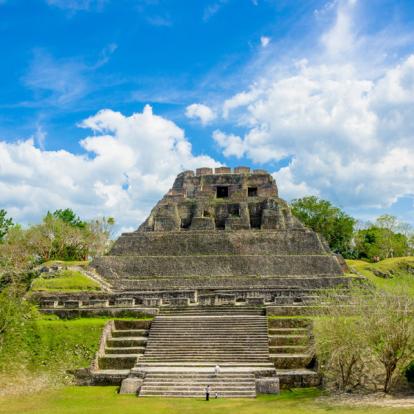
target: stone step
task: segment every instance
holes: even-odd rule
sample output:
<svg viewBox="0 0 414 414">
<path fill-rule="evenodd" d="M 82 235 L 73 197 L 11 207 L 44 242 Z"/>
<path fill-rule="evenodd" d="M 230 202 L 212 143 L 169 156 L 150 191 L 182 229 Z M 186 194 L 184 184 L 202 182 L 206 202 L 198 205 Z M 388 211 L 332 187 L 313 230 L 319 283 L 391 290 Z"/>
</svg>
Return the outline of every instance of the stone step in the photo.
<svg viewBox="0 0 414 414">
<path fill-rule="evenodd" d="M 175 335 L 151 334 L 148 340 L 149 342 L 157 341 L 187 343 L 191 342 L 196 343 L 202 343 L 206 344 L 207 342 L 227 343 L 233 340 L 241 343 L 250 342 L 255 339 L 258 341 L 266 341 L 268 337 L 267 335 L 255 335 L 253 334 L 248 336 L 246 335 L 243 336 L 239 335 L 215 335 L 212 333 L 201 335 Z M 309 336 L 293 335 L 272 335 L 269 337 L 275 337 L 279 336 L 288 337 L 304 337 L 309 339 Z"/>
<path fill-rule="evenodd" d="M 216 391 L 220 397 L 255 397 L 255 383 L 254 374 L 247 372 L 227 372 L 216 376 L 212 373 L 196 371 L 173 372 L 169 371 L 162 371 L 160 372 L 147 372 L 142 386 L 140 392 L 140 396 L 160 396 L 183 397 L 201 397 L 205 395 L 205 387 L 210 384 L 210 396 L 214 398 Z"/>
<path fill-rule="evenodd" d="M 190 368 L 197 368 L 208 367 L 214 369 L 217 362 L 215 361 L 191 362 L 174 362 L 168 361 L 164 362 L 160 361 L 156 362 L 146 362 L 144 358 L 140 359 L 134 370 L 139 371 L 143 368 L 147 367 L 164 368 L 178 367 L 179 368 L 185 367 Z M 220 367 L 237 368 L 250 368 L 257 369 L 261 368 L 265 369 L 274 370 L 274 365 L 270 360 L 267 362 L 244 362 L 237 361 L 229 362 L 224 362 L 220 363 Z"/>
<path fill-rule="evenodd" d="M 249 372 L 226 371 L 222 372 L 216 376 L 213 369 L 210 372 L 197 370 L 187 371 L 153 371 L 147 372 L 145 378 L 148 379 L 154 379 L 158 378 L 179 380 L 189 378 L 204 380 L 207 379 L 213 380 L 222 379 L 241 379 L 245 380 L 247 378 L 251 379 L 255 375 Z"/>
<path fill-rule="evenodd" d="M 219 333 L 227 330 L 233 332 L 240 333 L 247 327 L 250 329 L 258 331 L 268 326 L 264 323 L 258 324 L 239 324 L 235 321 L 233 326 L 231 322 L 214 325 L 213 323 L 209 324 L 202 324 L 198 327 L 193 325 L 197 322 L 191 321 L 193 322 L 181 323 L 168 323 L 155 325 L 151 330 L 152 333 L 162 329 L 168 332 L 168 331 L 173 332 L 179 328 L 185 328 L 195 333 L 198 332 L 205 332 L 206 330 L 210 330 L 214 328 L 213 332 L 217 330 Z"/>
<path fill-rule="evenodd" d="M 130 369 L 99 369 L 91 373 L 92 381 L 92 385 L 119 385 L 124 378 L 127 378 L 130 372 Z"/>
<path fill-rule="evenodd" d="M 107 339 L 107 346 L 110 347 L 134 347 L 139 346 L 146 345 L 148 337 L 122 337 L 120 338 L 111 338 Z"/>
<path fill-rule="evenodd" d="M 151 391 L 160 392 L 158 391 L 177 392 L 182 391 L 195 392 L 199 391 L 204 392 L 205 390 L 206 384 L 197 385 L 189 383 L 189 384 L 176 385 L 168 384 L 145 384 L 142 389 L 144 392 Z M 224 391 L 228 392 L 233 391 L 247 391 L 254 392 L 256 388 L 252 386 L 250 381 L 250 384 L 236 385 L 222 384 L 224 385 L 216 385 L 210 387 L 210 392 L 215 392 Z"/>
<path fill-rule="evenodd" d="M 277 345 L 305 345 L 309 343 L 309 337 L 306 335 L 269 335 L 269 344 L 270 346 Z"/>
<path fill-rule="evenodd" d="M 150 328 L 152 321 L 152 317 L 151 319 L 143 320 L 114 320 L 115 329 L 118 330 L 129 330 L 144 329 L 146 330 Z"/>
<path fill-rule="evenodd" d="M 176 398 L 195 398 L 199 397 L 200 398 L 205 396 L 204 391 L 194 392 L 193 391 L 189 392 L 173 392 L 175 391 L 170 392 L 166 391 L 161 392 L 153 391 L 155 392 L 148 391 L 141 389 L 139 396 L 142 397 L 158 397 L 163 396 L 161 397 Z M 257 393 L 250 391 L 244 392 L 238 391 L 240 392 L 222 392 L 219 397 L 230 398 L 255 398 Z M 210 393 L 210 398 L 213 399 L 214 395 Z"/>
<path fill-rule="evenodd" d="M 242 362 L 249 361 L 263 361 L 265 362 L 269 360 L 269 355 L 263 356 L 241 355 L 236 356 L 231 354 L 226 355 L 220 354 L 213 354 L 213 355 L 206 353 L 207 354 L 191 355 L 168 355 L 156 356 L 146 355 L 142 358 L 140 362 L 159 361 L 191 361 L 198 361 L 196 360 L 205 361 L 210 361 L 214 362 L 225 361 L 238 361 Z"/>
<path fill-rule="evenodd" d="M 106 347 L 105 350 L 105 354 L 143 354 L 145 350 L 145 347 Z"/>
<path fill-rule="evenodd" d="M 300 345 L 283 345 L 279 346 L 269 346 L 269 353 L 272 354 L 278 354 L 285 353 L 292 354 L 296 353 L 303 354 L 310 348 L 308 346 Z"/>
<path fill-rule="evenodd" d="M 225 356 L 217 356 L 219 355 L 211 356 L 206 355 L 204 356 L 200 355 L 199 357 L 186 356 L 170 357 L 166 356 L 160 357 L 151 356 L 145 357 L 140 359 L 139 364 L 143 364 L 151 362 L 158 362 L 163 363 L 172 362 L 183 363 L 187 362 L 216 363 L 230 362 L 241 363 L 248 363 L 259 362 L 266 363 L 269 361 L 269 357 L 251 357 L 243 356 L 239 357 Z M 306 364 L 303 364 L 302 367 L 306 366 Z"/>
<path fill-rule="evenodd" d="M 119 337 L 137 337 L 148 336 L 148 330 L 144 329 L 132 329 L 128 330 L 112 330 L 110 335 L 114 338 Z"/>
<path fill-rule="evenodd" d="M 224 352 L 229 353 L 239 352 L 243 352 L 251 354 L 268 354 L 269 351 L 267 347 L 250 349 L 241 347 L 219 347 L 221 346 L 213 347 L 212 346 L 203 348 L 197 347 L 188 348 L 186 347 L 174 347 L 171 349 L 166 346 L 164 347 L 155 346 L 153 347 L 147 347 L 146 354 L 151 353 L 158 352 L 162 352 L 170 354 L 174 353 L 181 354 L 184 352 L 192 354 L 202 353 L 207 354 Z"/>
<path fill-rule="evenodd" d="M 204 315 L 189 316 L 185 315 L 179 316 L 161 316 L 153 322 L 153 325 L 164 323 L 169 323 L 173 321 L 176 323 L 184 323 L 195 320 L 198 320 L 199 323 L 204 324 L 215 323 L 219 325 L 224 324 L 230 320 L 237 323 L 246 324 L 253 324 L 262 323 L 266 320 L 264 316 L 240 315 L 208 315 L 202 314 Z M 214 318 L 218 318 L 218 317 L 222 318 L 215 321 L 214 322 Z"/>
<path fill-rule="evenodd" d="M 252 379 L 241 381 L 235 381 L 231 379 L 227 379 L 219 382 L 215 382 L 208 380 L 203 379 L 201 380 L 196 379 L 192 379 L 188 381 L 175 381 L 175 379 L 171 379 L 170 381 L 154 381 L 145 379 L 145 385 L 148 389 L 149 387 L 156 388 L 181 388 L 200 387 L 204 387 L 207 385 L 209 385 L 215 389 L 220 388 L 235 387 L 242 388 L 246 388 L 252 387 Z"/>
<path fill-rule="evenodd" d="M 306 368 L 311 362 L 314 357 L 310 354 L 292 354 L 281 353 L 277 354 L 270 354 L 270 359 L 274 362 L 276 369 L 281 368 L 290 368 L 288 369 L 297 368 Z"/>
<path fill-rule="evenodd" d="M 281 388 L 284 389 L 298 388 L 311 387 L 318 387 L 321 383 L 321 378 L 318 373 L 312 370 L 308 369 L 277 369 L 277 375 L 279 379 Z"/>
<path fill-rule="evenodd" d="M 312 325 L 312 320 L 307 318 L 291 318 L 285 317 L 287 318 L 270 318 L 268 319 L 268 323 L 269 329 L 276 328 L 310 328 Z"/>
<path fill-rule="evenodd" d="M 225 316 L 230 315 L 239 315 L 239 314 L 252 316 L 253 315 L 260 316 L 264 314 L 264 309 L 260 308 L 250 309 L 243 307 L 232 309 L 215 309 L 213 306 L 210 310 L 200 309 L 195 308 L 184 308 L 179 310 L 166 308 L 160 308 L 160 315 L 180 315 L 184 316 L 186 315 L 191 316 L 206 315 L 215 315 L 219 316 L 221 315 Z"/>
<path fill-rule="evenodd" d="M 137 359 L 141 354 L 115 354 L 113 355 L 108 355 L 102 356 L 98 358 L 98 365 L 100 369 L 128 369 L 132 368 L 135 364 Z"/>
<path fill-rule="evenodd" d="M 242 386 L 246 385 L 251 387 L 251 378 L 247 379 L 244 377 L 237 378 L 233 377 L 229 377 L 221 378 L 219 375 L 219 378 L 213 378 L 209 377 L 203 378 L 195 377 L 181 378 L 175 377 L 167 378 L 163 378 L 155 377 L 157 378 L 147 377 L 145 379 L 146 385 L 150 385 L 153 386 L 157 385 L 164 386 L 169 386 L 198 385 L 205 385 L 207 381 L 208 384 L 216 386 L 228 386 L 230 382 L 233 385 Z"/>
<path fill-rule="evenodd" d="M 285 335 L 294 335 L 301 334 L 305 335 L 308 334 L 309 330 L 308 328 L 269 328 L 268 331 L 269 335 L 276 335 L 280 334 Z"/>
<path fill-rule="evenodd" d="M 175 354 L 179 355 L 186 354 L 193 355 L 202 354 L 206 354 L 210 355 L 224 353 L 239 353 L 259 355 L 268 355 L 270 350 L 263 348 L 252 349 L 236 348 L 231 348 L 215 347 L 217 348 L 210 347 L 206 349 L 196 348 L 191 349 L 185 348 L 181 348 L 169 349 L 166 347 L 152 347 L 146 349 L 145 354 L 147 356 L 152 354 L 156 354 L 163 353 L 171 355 Z M 125 349 L 124 347 L 119 349 Z M 136 349 L 135 347 L 131 349 Z"/>
</svg>

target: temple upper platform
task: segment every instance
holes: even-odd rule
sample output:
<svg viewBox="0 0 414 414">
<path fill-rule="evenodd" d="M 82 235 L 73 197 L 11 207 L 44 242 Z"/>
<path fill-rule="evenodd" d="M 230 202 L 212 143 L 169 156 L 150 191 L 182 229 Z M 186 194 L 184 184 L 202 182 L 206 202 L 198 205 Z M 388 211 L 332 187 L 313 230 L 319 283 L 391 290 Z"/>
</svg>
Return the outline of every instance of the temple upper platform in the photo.
<svg viewBox="0 0 414 414">
<path fill-rule="evenodd" d="M 264 170 L 251 170 L 247 167 L 237 167 L 233 170 L 227 167 L 219 167 L 214 170 L 210 168 L 200 168 L 195 171 L 184 171 L 177 176 L 171 189 L 154 208 L 145 222 L 139 227 L 138 231 L 218 230 L 247 230 L 251 229 L 272 230 L 291 228 L 303 228 L 302 224 L 292 216 L 286 203 L 278 197 L 277 185 L 273 177 Z"/>
</svg>

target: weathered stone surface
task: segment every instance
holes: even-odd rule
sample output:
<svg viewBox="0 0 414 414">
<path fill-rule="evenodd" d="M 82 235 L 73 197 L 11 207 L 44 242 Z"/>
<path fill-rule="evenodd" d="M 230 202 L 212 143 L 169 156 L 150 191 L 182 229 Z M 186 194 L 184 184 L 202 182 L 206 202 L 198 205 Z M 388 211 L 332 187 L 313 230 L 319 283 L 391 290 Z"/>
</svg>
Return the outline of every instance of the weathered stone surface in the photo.
<svg viewBox="0 0 414 414">
<path fill-rule="evenodd" d="M 261 394 L 279 394 L 280 392 L 280 387 L 279 378 L 275 377 L 270 377 L 268 378 L 256 378 L 256 393 Z"/>
<path fill-rule="evenodd" d="M 122 394 L 138 394 L 143 381 L 141 378 L 131 377 L 127 378 L 126 378 L 122 381 L 119 393 Z"/>
<path fill-rule="evenodd" d="M 129 310 L 148 307 L 173 306 L 236 304 L 249 305 L 254 298 L 255 305 L 310 305 L 315 302 L 319 290 L 347 284 L 352 279 L 344 276 L 342 259 L 332 253 L 324 240 L 319 235 L 303 226 L 292 214 L 286 202 L 279 198 L 276 184 L 272 176 L 265 171 L 239 167 L 232 171 L 226 167 L 217 167 L 214 172 L 211 168 L 201 168 L 196 171 L 185 171 L 177 176 L 171 189 L 153 209 L 147 219 L 135 232 L 123 234 L 114 244 L 108 255 L 96 259 L 91 263 L 96 275 L 109 286 L 113 293 L 98 295 L 92 292 L 76 296 L 59 295 L 54 297 L 42 297 L 39 301 L 44 312 L 75 314 L 77 310 L 89 313 L 103 310 L 108 314 L 115 314 L 114 308 Z"/>
</svg>

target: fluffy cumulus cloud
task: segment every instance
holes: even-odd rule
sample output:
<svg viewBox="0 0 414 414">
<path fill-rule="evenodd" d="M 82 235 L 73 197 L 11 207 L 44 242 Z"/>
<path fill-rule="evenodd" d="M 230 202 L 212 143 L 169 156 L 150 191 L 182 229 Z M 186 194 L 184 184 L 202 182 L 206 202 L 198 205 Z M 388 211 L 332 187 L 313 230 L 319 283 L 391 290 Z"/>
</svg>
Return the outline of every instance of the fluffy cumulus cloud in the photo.
<svg viewBox="0 0 414 414">
<path fill-rule="evenodd" d="M 405 56 L 396 61 L 382 62 L 373 73 L 369 68 L 373 54 L 383 52 L 373 38 L 363 37 L 355 38 L 354 18 L 357 1 L 336 2 L 337 8 L 332 25 L 319 37 L 320 51 L 317 56 L 298 56 L 292 65 L 282 70 L 273 61 L 255 80 L 249 89 L 239 92 L 225 101 L 222 107 L 222 117 L 245 127 L 245 133 L 238 136 L 231 135 L 231 128 L 227 131 L 215 131 L 213 137 L 226 156 L 247 157 L 255 163 L 269 163 L 285 160 L 289 165 L 274 173 L 283 196 L 290 198 L 313 193 L 332 200 L 344 206 L 377 207 L 389 206 L 401 197 L 414 195 L 414 94 L 414 54 Z"/>
<path fill-rule="evenodd" d="M 211 122 L 216 118 L 216 114 L 215 113 L 211 108 L 203 104 L 198 103 L 194 103 L 186 107 L 186 111 L 185 113 L 188 118 L 193 119 L 198 119 L 201 123 L 202 125 L 206 125 Z"/>
<path fill-rule="evenodd" d="M 136 227 L 145 217 L 151 207 L 170 187 L 176 174 L 183 169 L 194 169 L 202 165 L 209 166 L 219 166 L 210 156 L 193 156 L 191 146 L 182 129 L 172 122 L 154 114 L 150 106 L 146 106 L 142 113 L 136 113 L 130 116 L 110 110 L 103 110 L 83 121 L 79 126 L 91 131 L 92 135 L 85 137 L 80 144 L 84 150 L 84 154 L 76 155 L 66 151 L 46 151 L 36 146 L 33 139 L 12 143 L 0 140 L 0 205 L 8 210 L 11 216 L 22 222 L 35 222 L 49 210 L 70 207 L 83 217 L 90 218 L 103 215 L 116 217 L 121 229 Z"/>
</svg>

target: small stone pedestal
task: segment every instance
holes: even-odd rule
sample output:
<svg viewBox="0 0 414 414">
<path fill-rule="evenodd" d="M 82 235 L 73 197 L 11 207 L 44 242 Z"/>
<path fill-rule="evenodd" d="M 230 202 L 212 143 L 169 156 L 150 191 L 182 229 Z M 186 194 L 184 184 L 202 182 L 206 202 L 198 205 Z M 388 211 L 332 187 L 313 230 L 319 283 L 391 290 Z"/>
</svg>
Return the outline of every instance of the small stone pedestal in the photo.
<svg viewBox="0 0 414 414">
<path fill-rule="evenodd" d="M 143 381 L 142 378 L 130 377 L 124 379 L 121 384 L 121 388 L 120 389 L 119 394 L 136 394 L 138 393 Z"/>
<path fill-rule="evenodd" d="M 268 377 L 266 378 L 256 378 L 256 393 L 259 394 L 279 394 L 280 392 L 280 387 L 279 378 L 273 377 Z"/>
</svg>

